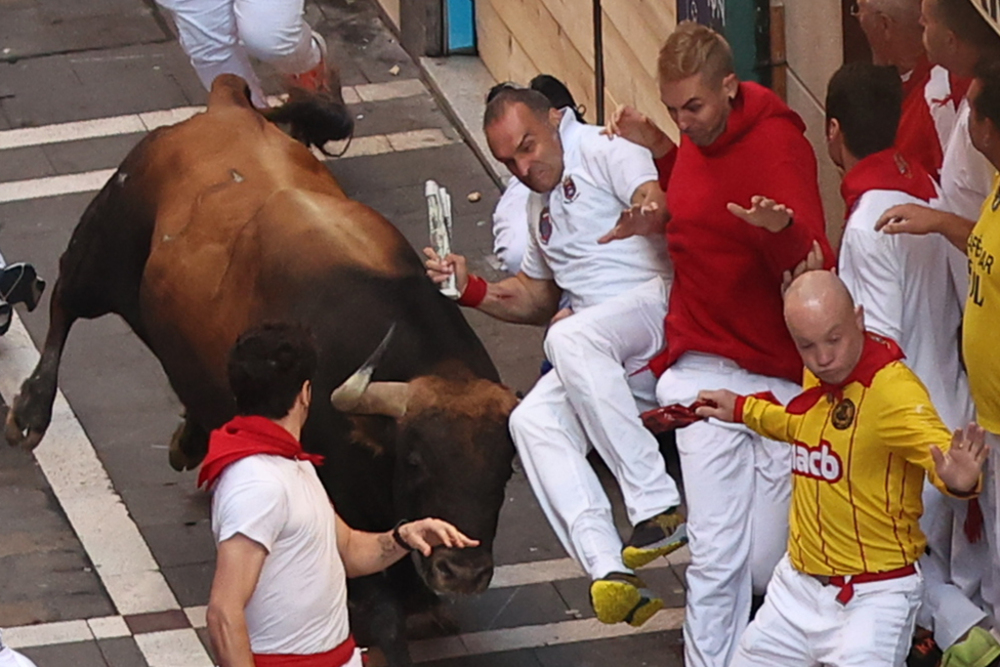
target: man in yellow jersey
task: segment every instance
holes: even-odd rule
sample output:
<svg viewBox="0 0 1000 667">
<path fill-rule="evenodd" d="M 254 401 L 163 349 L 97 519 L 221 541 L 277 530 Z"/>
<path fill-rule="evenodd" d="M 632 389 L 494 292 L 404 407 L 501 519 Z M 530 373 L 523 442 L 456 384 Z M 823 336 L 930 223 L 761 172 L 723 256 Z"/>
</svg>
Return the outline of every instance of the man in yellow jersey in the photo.
<svg viewBox="0 0 1000 667">
<path fill-rule="evenodd" d="M 894 341 L 864 331 L 863 313 L 836 274 L 813 270 L 796 279 L 785 294 L 785 321 L 806 367 L 804 392 L 783 407 L 770 395 L 740 396 L 726 390 L 701 392 L 699 398 L 714 402 L 716 407 L 698 408 L 699 416 L 744 424 L 767 438 L 793 444 L 793 484 L 788 550 L 772 577 L 764 605 L 742 637 L 731 667 L 763 666 L 898 667 L 905 661 L 922 592 L 922 579 L 916 564 L 927 544 L 918 524 L 925 473 L 941 492 L 967 497 L 979 491 L 981 469 L 987 454 L 983 430 L 974 423 L 951 434 L 942 424 L 921 381 L 902 363 L 903 353 Z"/>
</svg>

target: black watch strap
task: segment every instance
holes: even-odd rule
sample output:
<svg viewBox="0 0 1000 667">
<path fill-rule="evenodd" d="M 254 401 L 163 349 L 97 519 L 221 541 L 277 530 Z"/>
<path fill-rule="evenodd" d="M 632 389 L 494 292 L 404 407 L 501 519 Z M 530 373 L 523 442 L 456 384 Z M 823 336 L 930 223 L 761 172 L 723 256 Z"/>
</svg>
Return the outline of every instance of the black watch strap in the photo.
<svg viewBox="0 0 1000 667">
<path fill-rule="evenodd" d="M 407 543 L 400 534 L 400 527 L 406 523 L 408 523 L 408 521 L 404 519 L 399 521 L 393 528 L 391 533 L 394 540 L 402 549 L 409 551 L 413 551 L 414 547 Z"/>
</svg>

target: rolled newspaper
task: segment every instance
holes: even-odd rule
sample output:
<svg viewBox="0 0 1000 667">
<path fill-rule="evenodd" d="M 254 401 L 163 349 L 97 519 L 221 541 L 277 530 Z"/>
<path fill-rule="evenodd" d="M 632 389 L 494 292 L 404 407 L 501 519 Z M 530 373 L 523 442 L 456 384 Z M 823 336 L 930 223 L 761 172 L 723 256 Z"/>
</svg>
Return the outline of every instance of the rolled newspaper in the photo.
<svg viewBox="0 0 1000 667">
<path fill-rule="evenodd" d="M 425 186 L 425 195 L 427 199 L 430 240 L 431 246 L 435 251 L 442 259 L 451 253 L 452 213 L 451 198 L 446 189 L 440 186 L 433 180 L 427 180 Z M 458 299 L 461 294 L 457 288 L 455 276 L 452 275 L 440 285 L 440 292 L 451 299 Z"/>
</svg>

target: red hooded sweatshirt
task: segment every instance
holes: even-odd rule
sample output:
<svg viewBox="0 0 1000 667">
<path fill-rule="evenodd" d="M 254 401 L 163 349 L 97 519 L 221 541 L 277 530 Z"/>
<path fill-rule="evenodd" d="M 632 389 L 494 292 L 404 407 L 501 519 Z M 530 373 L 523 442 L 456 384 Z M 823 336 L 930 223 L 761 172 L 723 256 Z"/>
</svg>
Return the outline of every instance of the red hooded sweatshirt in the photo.
<svg viewBox="0 0 1000 667">
<path fill-rule="evenodd" d="M 667 348 L 649 364 L 659 376 L 688 350 L 729 358 L 753 373 L 802 382 L 802 363 L 784 323 L 781 291 L 782 273 L 793 268 L 806 257 L 814 240 L 820 243 L 827 267 L 835 266 L 835 258 L 826 237 L 815 155 L 804 135 L 805 126 L 800 117 L 767 88 L 745 81 L 740 86 L 723 134 L 708 147 L 699 147 L 683 136 L 679 147 L 656 161 L 671 217 L 665 232 L 675 273 L 665 325 Z M 731 201 L 748 208 L 753 195 L 767 196 L 793 209 L 794 222 L 777 234 L 751 225 L 729 213 L 725 205 Z"/>
</svg>

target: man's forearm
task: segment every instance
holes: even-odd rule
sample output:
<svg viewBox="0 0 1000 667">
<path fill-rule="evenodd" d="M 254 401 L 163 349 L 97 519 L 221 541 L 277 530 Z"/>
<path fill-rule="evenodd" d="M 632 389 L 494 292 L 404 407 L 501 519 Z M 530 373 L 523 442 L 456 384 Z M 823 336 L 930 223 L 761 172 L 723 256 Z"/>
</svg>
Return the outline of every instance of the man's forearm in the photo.
<svg viewBox="0 0 1000 667">
<path fill-rule="evenodd" d="M 968 248 L 968 240 L 976 223 L 973 221 L 954 214 L 941 212 L 938 227 L 938 232 L 963 253 L 966 253 Z"/>
<path fill-rule="evenodd" d="M 244 614 L 234 612 L 223 612 L 210 605 L 206 613 L 206 620 L 215 659 L 219 667 L 255 667 Z"/>
<path fill-rule="evenodd" d="M 371 533 L 352 530 L 347 548 L 342 555 L 346 573 L 348 577 L 357 577 L 369 575 L 386 569 L 406 556 L 410 552 L 396 542 L 391 531 L 383 533 Z"/>
<path fill-rule="evenodd" d="M 490 283 L 487 288 L 486 296 L 477 308 L 483 312 L 501 320 L 521 324 L 546 325 L 558 310 L 559 290 L 551 281 L 542 281 L 523 278 L 520 274 L 497 283 Z"/>
</svg>

